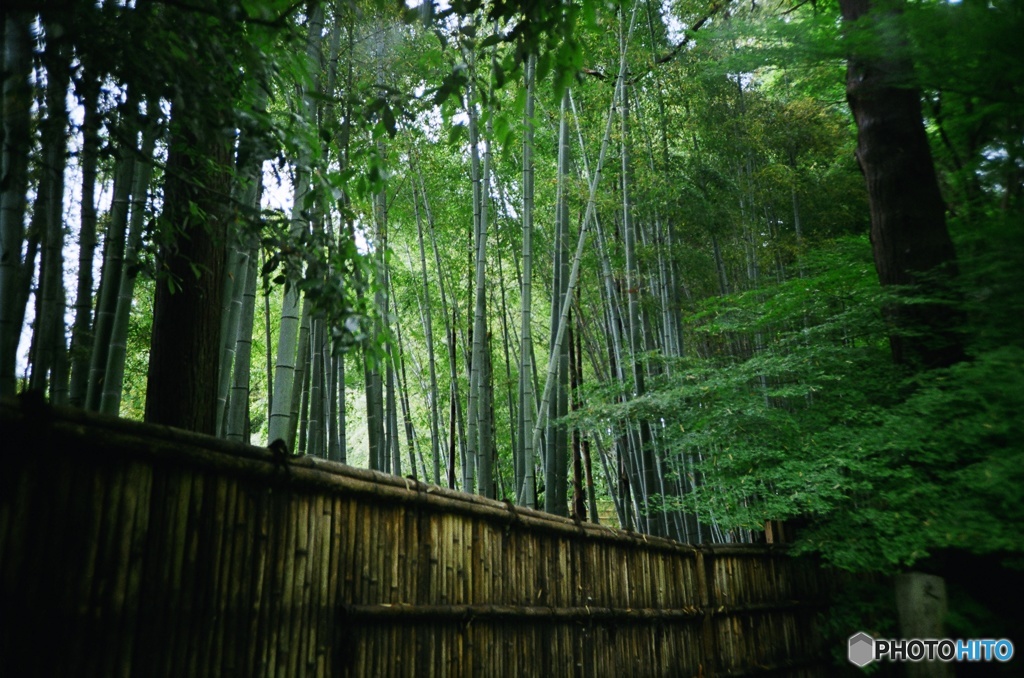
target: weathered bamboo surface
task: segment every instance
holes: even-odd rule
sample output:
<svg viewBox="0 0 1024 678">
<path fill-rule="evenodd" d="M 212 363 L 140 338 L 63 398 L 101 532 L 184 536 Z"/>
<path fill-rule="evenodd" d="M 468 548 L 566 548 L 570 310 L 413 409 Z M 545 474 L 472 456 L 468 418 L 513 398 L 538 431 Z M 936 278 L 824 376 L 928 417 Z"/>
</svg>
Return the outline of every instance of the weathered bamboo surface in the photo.
<svg viewBox="0 0 1024 678">
<path fill-rule="evenodd" d="M 556 517 L 425 484 L 310 458 L 277 461 L 268 451 L 159 427 L 6 401 L 0 405 L 3 457 L 0 487 L 0 674 L 15 676 L 625 676 L 826 675 L 829 669 L 816 627 L 827 579 L 814 565 L 768 547 L 694 547 Z"/>
</svg>

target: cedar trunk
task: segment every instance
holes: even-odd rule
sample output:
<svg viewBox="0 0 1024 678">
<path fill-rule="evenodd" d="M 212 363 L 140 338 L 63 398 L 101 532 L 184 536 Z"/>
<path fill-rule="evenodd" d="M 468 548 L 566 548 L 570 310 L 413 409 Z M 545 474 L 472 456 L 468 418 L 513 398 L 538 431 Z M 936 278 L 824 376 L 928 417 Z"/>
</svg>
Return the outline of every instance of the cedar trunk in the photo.
<svg viewBox="0 0 1024 678">
<path fill-rule="evenodd" d="M 923 293 L 936 294 L 956 273 L 955 251 L 945 221 L 945 210 L 923 121 L 919 89 L 913 86 L 913 68 L 902 44 L 881 44 L 891 32 L 877 30 L 878 24 L 895 18 L 890 14 L 873 13 L 871 0 L 839 0 L 845 22 L 858 21 L 859 29 L 878 33 L 877 50 L 856 52 L 848 58 L 847 97 L 858 131 L 857 157 L 867 182 L 871 220 L 871 239 L 877 272 L 882 286 L 924 284 Z M 946 366 L 962 358 L 962 347 L 954 332 L 958 316 L 942 303 L 894 306 L 887 311 L 895 329 L 889 338 L 895 363 L 926 367 Z"/>
<path fill-rule="evenodd" d="M 163 248 L 156 291 L 147 392 L 146 421 L 216 435 L 216 414 L 226 230 L 226 205 L 230 190 L 230 141 L 210 128 L 199 133 L 179 124 L 169 151 L 163 221 L 167 241 Z"/>
</svg>

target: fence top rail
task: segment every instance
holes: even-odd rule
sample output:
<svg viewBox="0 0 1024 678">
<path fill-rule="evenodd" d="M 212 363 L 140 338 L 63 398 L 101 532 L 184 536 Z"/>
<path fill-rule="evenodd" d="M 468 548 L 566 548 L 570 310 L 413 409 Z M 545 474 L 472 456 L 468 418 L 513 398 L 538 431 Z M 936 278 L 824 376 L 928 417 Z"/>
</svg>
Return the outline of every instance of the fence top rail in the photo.
<svg viewBox="0 0 1024 678">
<path fill-rule="evenodd" d="M 437 512 L 446 511 L 475 516 L 503 525 L 599 541 L 609 541 L 645 549 L 691 555 L 760 557 L 787 554 L 785 545 L 691 545 L 598 524 L 577 521 L 528 508 L 419 481 L 414 478 L 392 475 L 309 456 L 282 456 L 262 447 L 230 441 L 166 426 L 127 420 L 66 407 L 51 406 L 37 396 L 0 399 L 0 428 L 11 443 L 21 443 L 21 449 L 49 449 L 59 452 L 73 445 L 99 459 L 129 458 L 164 465 L 207 470 L 243 477 L 296 490 L 369 496 L 385 504 L 412 505 Z M 21 452 L 15 459 L 30 459 L 33 454 Z"/>
</svg>

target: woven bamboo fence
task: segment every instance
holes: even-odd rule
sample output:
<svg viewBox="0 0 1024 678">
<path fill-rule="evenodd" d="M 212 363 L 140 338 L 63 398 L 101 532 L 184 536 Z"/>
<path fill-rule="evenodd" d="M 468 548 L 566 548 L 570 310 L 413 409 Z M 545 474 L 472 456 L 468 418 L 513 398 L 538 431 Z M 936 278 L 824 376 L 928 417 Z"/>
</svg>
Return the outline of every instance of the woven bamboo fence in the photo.
<svg viewBox="0 0 1024 678">
<path fill-rule="evenodd" d="M 767 547 L 693 547 L 557 517 L 408 480 L 309 458 L 282 461 L 261 448 L 237 445 L 175 430 L 60 410 L 0 403 L 3 456 L 0 487 L 0 674 L 14 676 L 586 676 L 826 675 L 829 670 L 816 625 L 827 582 L 816 566 Z"/>
</svg>

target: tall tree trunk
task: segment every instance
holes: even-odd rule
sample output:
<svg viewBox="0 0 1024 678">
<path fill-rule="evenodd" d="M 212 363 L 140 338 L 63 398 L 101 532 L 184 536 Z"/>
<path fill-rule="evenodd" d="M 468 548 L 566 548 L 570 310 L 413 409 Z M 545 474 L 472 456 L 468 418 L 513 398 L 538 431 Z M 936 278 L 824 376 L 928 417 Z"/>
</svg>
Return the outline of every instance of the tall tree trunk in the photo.
<svg viewBox="0 0 1024 678">
<path fill-rule="evenodd" d="M 326 338 L 324 331 L 325 322 L 322 314 L 316 314 L 311 319 L 311 328 L 310 335 L 311 351 L 309 371 L 310 375 L 309 404 L 309 412 L 307 422 L 307 437 L 306 454 L 321 457 L 325 456 L 322 438 L 326 430 L 323 417 L 324 411 L 324 380 L 325 374 L 323 357 Z"/>
<path fill-rule="evenodd" d="M 480 445 L 478 459 L 478 493 L 482 496 L 495 499 L 494 466 L 495 452 L 493 438 L 494 417 L 493 396 L 493 368 L 491 335 L 488 331 L 482 356 L 483 363 L 480 374 L 480 414 L 479 435 Z"/>
<path fill-rule="evenodd" d="M 477 468 L 482 454 L 480 435 L 480 396 L 484 366 L 483 353 L 486 337 L 486 261 L 487 217 L 485 205 L 488 199 L 489 188 L 486 184 L 485 172 L 481 167 L 480 151 L 479 116 L 477 105 L 477 88 L 475 82 L 475 58 L 473 47 L 465 49 L 470 76 L 466 94 L 466 104 L 468 117 L 473 207 L 473 249 L 475 253 L 472 352 L 469 376 L 470 387 L 467 405 L 467 433 L 468 441 L 467 462 L 463 469 L 464 490 L 470 492 L 475 490 L 478 480 Z"/>
<path fill-rule="evenodd" d="M 244 244 L 242 233 L 232 237 L 234 241 L 228 255 L 227 274 L 225 278 L 224 300 L 225 306 L 222 312 L 222 343 L 218 389 L 218 433 L 225 436 L 226 430 L 226 422 L 232 385 L 232 374 L 237 365 L 235 360 L 243 309 L 243 305 L 247 282 L 246 273 L 248 269 L 251 249 Z M 244 195 L 238 199 L 245 205 L 246 201 Z"/>
<path fill-rule="evenodd" d="M 500 311 L 502 334 L 502 348 L 504 355 L 505 381 L 505 391 L 508 417 L 510 445 L 513 467 L 513 490 L 517 491 L 518 485 L 516 481 L 516 460 L 519 453 L 518 427 L 519 417 L 516 405 L 516 396 L 511 367 L 519 361 L 514 355 L 515 340 L 514 335 L 514 329 L 509 330 L 514 321 L 510 317 L 506 292 L 506 282 L 503 270 L 503 264 L 500 246 L 496 250 L 499 277 Z M 505 497 L 503 488 L 499 488 L 498 496 Z M 498 475 L 499 481 L 503 476 L 499 471 Z"/>
<path fill-rule="evenodd" d="M 583 482 L 582 447 L 581 433 L 578 427 L 573 427 L 571 445 L 572 453 L 572 498 L 570 515 L 577 521 L 587 520 L 587 513 Z M 580 376 L 578 369 L 578 353 L 581 347 L 577 339 L 579 332 L 573 333 L 570 326 L 570 335 L 568 339 L 570 382 L 569 386 L 571 402 L 570 406 L 574 412 L 579 409 L 581 405 L 579 398 Z"/>
<path fill-rule="evenodd" d="M 329 459 L 343 463 L 347 463 L 346 416 L 347 412 L 346 399 L 345 368 L 345 355 L 337 352 L 332 352 L 332 366 L 336 376 L 334 377 L 336 386 L 332 395 L 332 422 L 336 422 L 336 443 L 332 442 L 329 452 Z"/>
<path fill-rule="evenodd" d="M 945 221 L 945 210 L 923 121 L 919 90 L 913 86 L 913 66 L 908 57 L 904 38 L 892 32 L 894 13 L 900 10 L 876 11 L 872 0 L 840 0 L 841 13 L 851 30 L 864 32 L 878 40 L 870 54 L 854 51 L 848 58 L 846 95 L 858 129 L 857 156 L 866 181 L 871 217 L 871 237 L 877 273 L 882 286 L 924 284 L 927 292 L 943 293 L 943 283 L 957 274 L 956 255 Z M 963 358 L 963 347 L 955 332 L 960 316 L 943 303 L 892 306 L 889 313 L 897 329 L 889 338 L 893 356 L 896 363 L 928 368 L 949 365 Z"/>
<path fill-rule="evenodd" d="M 400 440 L 398 428 L 396 375 L 395 364 L 399 349 L 397 345 L 397 331 L 394 339 L 388 338 L 385 369 L 385 448 L 387 456 L 386 470 L 395 475 L 401 475 L 401 461 Z M 390 316 L 391 282 L 390 271 L 385 271 L 385 317 Z"/>
<path fill-rule="evenodd" d="M 477 374 L 478 405 L 477 482 L 479 495 L 494 497 L 493 458 L 492 382 L 490 333 L 487 326 L 486 285 L 486 254 L 490 220 L 491 170 L 492 165 L 491 142 L 493 138 L 493 115 L 487 115 L 483 145 L 483 163 L 479 194 L 478 241 L 476 279 L 476 298 L 474 318 L 474 354 L 474 365 L 479 367 Z M 488 92 L 488 101 L 494 101 L 493 83 Z"/>
<path fill-rule="evenodd" d="M 450 382 L 450 397 L 449 437 L 447 479 L 447 484 L 450 489 L 456 489 L 457 476 L 456 471 L 457 445 L 458 435 L 456 430 L 457 424 L 456 410 L 460 401 L 455 381 Z M 448 333 L 449 342 L 454 342 L 454 333 L 450 331 Z"/>
<path fill-rule="evenodd" d="M 600 523 L 597 502 L 597 494 L 593 476 L 593 469 L 591 453 L 591 437 L 589 435 L 582 437 L 581 446 L 581 458 L 585 478 L 586 488 L 586 495 L 588 503 L 589 520 L 595 524 Z M 582 387 L 582 363 L 577 368 L 578 381 Z M 609 494 L 612 494 L 612 489 L 609 485 Z M 578 344 L 577 354 L 580 348 Z"/>
<path fill-rule="evenodd" d="M 28 163 L 32 140 L 30 132 L 30 114 L 33 96 L 29 78 L 32 58 L 31 31 L 34 12 L 11 12 L 5 14 L 3 52 L 3 127 L 2 166 L 0 170 L 0 397 L 14 395 L 16 390 L 16 356 L 21 335 L 25 298 L 22 289 L 28 278 L 24 269 L 32 265 L 32 259 L 22 260 L 22 254 L 25 232 L 24 222 L 28 184 Z"/>
<path fill-rule="evenodd" d="M 246 421 L 249 410 L 251 355 L 258 271 L 256 258 L 258 246 L 253 244 L 249 249 L 246 268 L 244 272 L 245 282 L 241 316 L 236 340 L 235 357 L 235 367 L 224 435 L 230 440 L 245 441 Z"/>
<path fill-rule="evenodd" d="M 450 488 L 455 488 L 455 456 L 460 450 L 464 458 L 466 451 L 463 415 L 458 390 L 458 376 L 456 334 L 454 327 L 454 308 L 450 316 L 441 258 L 436 236 L 435 225 L 422 174 L 417 166 L 417 177 L 419 181 L 424 210 L 430 233 L 430 237 L 438 279 L 442 315 L 445 321 L 445 334 L 448 348 L 450 393 L 454 399 L 451 403 L 452 410 L 451 414 L 450 441 L 448 472 L 448 484 Z"/>
<path fill-rule="evenodd" d="M 304 341 L 301 342 L 300 353 L 303 357 L 300 359 L 304 367 L 301 371 L 297 369 L 296 374 L 296 386 L 301 380 L 301 388 L 293 389 L 294 416 L 296 436 L 294 441 L 289 441 L 289 449 L 300 455 L 313 454 L 308 448 L 308 429 L 310 412 L 311 366 L 312 361 L 310 344 L 312 333 L 313 322 L 311 317 L 306 327 Z"/>
<path fill-rule="evenodd" d="M 295 285 L 288 284 L 285 289 L 274 373 L 273 388 L 274 395 L 269 424 L 268 440 L 273 441 L 279 439 L 287 441 L 295 436 L 292 422 L 292 410 L 293 392 L 296 383 L 302 384 L 295 372 L 298 341 L 300 312 L 299 291 Z M 307 149 L 301 153 L 297 163 L 292 212 L 291 232 L 298 238 L 309 226 L 305 213 L 306 202 L 310 187 L 310 167 L 312 159 Z M 320 58 L 322 41 L 323 9 L 321 3 L 314 3 L 308 26 L 306 42 L 306 67 L 314 82 L 320 71 Z M 313 92 L 305 91 L 300 98 L 300 113 L 306 121 L 314 121 Z"/>
<path fill-rule="evenodd" d="M 46 116 L 41 125 L 42 168 L 33 220 L 43 235 L 43 244 L 37 305 L 36 326 L 30 388 L 43 392 L 49 384 L 51 401 L 59 403 L 66 399 L 67 384 L 63 382 L 62 367 L 67 361 L 65 338 L 64 316 L 66 293 L 63 280 L 64 221 L 63 216 L 64 174 L 67 162 L 67 137 L 68 115 L 66 102 L 70 73 L 66 50 L 59 36 L 61 27 L 46 23 L 47 39 L 43 59 L 47 81 L 45 100 Z"/>
<path fill-rule="evenodd" d="M 387 468 L 386 427 L 384 399 L 384 382 L 380 368 L 380 358 L 367 350 L 364 358 L 365 372 L 366 414 L 369 450 L 369 468 L 383 471 Z M 383 332 L 383 320 L 387 314 L 387 301 L 385 283 L 385 260 L 386 242 L 384 238 L 384 201 L 382 197 L 374 196 L 374 219 L 376 235 L 374 239 L 377 283 L 374 295 L 374 303 L 376 310 L 374 316 L 374 336 L 380 337 Z"/>
<path fill-rule="evenodd" d="M 440 486 L 440 447 L 438 387 L 434 346 L 432 319 L 432 307 L 427 269 L 423 225 L 419 207 L 419 192 L 414 185 L 413 196 L 414 213 L 416 221 L 422 279 L 424 306 L 423 314 L 430 383 L 428 398 L 429 398 L 433 482 Z"/>
<path fill-rule="evenodd" d="M 236 166 L 239 173 L 235 186 L 236 218 L 241 233 L 233 235 L 235 239 L 227 289 L 231 289 L 231 305 L 223 341 L 218 398 L 218 431 L 226 437 L 238 440 L 243 435 L 245 414 L 248 410 L 249 383 L 256 280 L 256 258 L 258 254 L 258 233 L 251 219 L 259 212 L 262 192 L 262 167 L 265 153 L 259 153 L 259 145 L 250 133 L 244 132 L 240 135 Z M 265 97 L 260 89 L 254 107 L 255 111 L 262 112 L 265 108 Z M 232 399 L 237 396 L 245 399 L 236 406 Z"/>
<path fill-rule="evenodd" d="M 305 398 L 309 396 L 306 392 L 309 382 L 308 376 L 311 350 L 310 344 L 311 304 L 308 298 L 303 296 L 302 301 L 294 373 L 294 381 L 289 409 L 288 425 L 284 438 L 290 450 L 297 450 L 296 441 L 300 425 L 300 420 L 306 413 L 304 408 Z M 305 426 L 301 430 L 305 435 Z"/>
<path fill-rule="evenodd" d="M 172 107 L 172 133 L 167 163 L 162 224 L 165 242 L 160 258 L 160 273 L 156 289 L 145 415 L 148 422 L 175 426 L 210 435 L 216 435 L 217 376 L 220 356 L 221 298 L 223 293 L 224 251 L 228 219 L 225 206 L 231 183 L 231 140 L 218 120 L 197 126 L 188 103 Z"/>
<path fill-rule="evenodd" d="M 148 121 L 143 131 L 143 138 L 140 156 L 136 159 L 131 192 L 131 211 L 123 265 L 118 290 L 117 305 L 111 328 L 109 352 L 101 390 L 100 412 L 116 416 L 120 408 L 127 350 L 127 339 L 131 308 L 140 261 L 146 202 L 153 168 L 151 159 L 155 148 L 157 132 L 156 118 L 159 109 L 154 102 L 148 105 Z"/>
<path fill-rule="evenodd" d="M 396 323 L 395 332 L 396 330 L 397 351 L 393 353 L 393 357 L 397 394 L 402 416 L 402 422 L 406 438 L 407 450 L 409 457 L 409 474 L 415 479 L 417 475 L 415 460 L 415 434 L 408 392 L 408 381 L 405 366 L 405 355 L 400 324 Z M 399 309 L 397 295 L 392 293 L 395 317 L 399 318 Z"/>
<path fill-rule="evenodd" d="M 275 401 L 274 386 L 274 363 L 275 347 L 273 343 L 273 335 L 271 323 L 271 308 L 270 304 L 271 288 L 269 276 L 262 276 L 263 318 L 265 350 L 264 357 L 265 376 L 267 388 L 267 404 L 266 417 L 268 424 L 272 416 Z M 266 250 L 261 247 L 262 254 L 261 258 L 262 266 L 266 267 L 268 260 Z M 267 441 L 272 442 L 274 438 Z"/>
<path fill-rule="evenodd" d="M 623 231 L 625 247 L 626 288 L 630 359 L 632 363 L 633 385 L 633 397 L 641 397 L 646 391 L 644 366 L 639 356 L 644 347 L 641 326 L 642 320 L 639 298 L 642 285 L 635 251 L 636 245 L 636 230 L 630 194 L 631 171 L 630 160 L 630 99 L 626 82 L 620 84 L 620 99 L 622 146 L 621 153 L 622 175 Z M 637 442 L 644 495 L 638 498 L 640 503 L 645 509 L 646 533 L 651 534 L 663 534 L 660 517 L 653 515 L 649 502 L 650 494 L 657 486 L 658 481 L 652 448 L 653 444 L 649 421 L 640 420 Z M 625 51 L 624 45 L 620 48 Z"/>
<path fill-rule="evenodd" d="M 536 492 L 534 475 L 533 416 L 536 407 L 532 376 L 533 372 L 532 305 L 532 288 L 534 176 L 533 148 L 534 140 L 535 71 L 536 57 L 531 53 L 527 59 L 525 74 L 526 98 L 524 117 L 523 168 L 523 219 L 522 250 L 523 262 L 521 292 L 521 313 L 519 385 L 520 433 L 521 448 L 516 457 L 516 475 L 517 503 L 534 509 L 536 502 Z"/>
<path fill-rule="evenodd" d="M 86 395 L 86 408 L 97 412 L 102 404 L 103 384 L 109 360 L 109 352 L 115 323 L 127 238 L 128 219 L 136 163 L 137 111 L 138 101 L 129 87 L 126 104 L 121 107 L 117 124 L 121 139 L 115 163 L 113 193 L 108 225 L 104 237 L 102 270 L 93 330 L 93 350 L 90 362 L 90 372 Z"/>
<path fill-rule="evenodd" d="M 79 236 L 78 283 L 76 288 L 75 313 L 71 344 L 71 380 L 69 396 L 69 404 L 73 407 L 84 407 L 89 374 L 89 364 L 93 346 L 92 323 L 93 293 L 93 263 L 97 241 L 97 216 L 95 192 L 100 144 L 99 132 L 102 119 L 98 108 L 99 102 L 100 82 L 88 71 L 82 79 L 81 95 L 84 112 L 82 129 L 83 143 L 80 160 L 82 176 L 81 209 Z"/>
<path fill-rule="evenodd" d="M 567 114 L 569 93 L 568 88 L 563 94 L 560 110 L 558 157 L 558 180 L 556 200 L 556 228 L 553 269 L 552 312 L 551 329 L 552 335 L 550 360 L 557 363 L 557 380 L 555 384 L 555 392 L 549 403 L 549 422 L 555 422 L 567 414 L 568 390 L 569 345 L 572 341 L 571 326 L 567 328 L 569 339 L 559 342 L 556 347 L 555 336 L 559 329 L 559 317 L 561 309 L 569 300 L 569 264 L 568 249 L 569 231 L 568 190 L 570 150 Z M 549 424 L 546 439 L 545 470 L 545 511 L 562 516 L 568 515 L 567 494 L 567 480 L 568 434 L 565 426 L 560 423 Z"/>
</svg>

